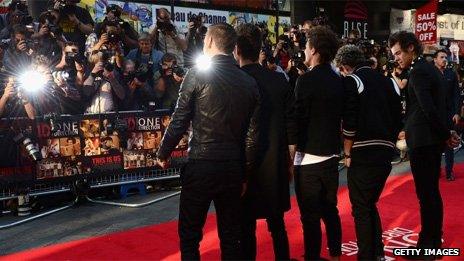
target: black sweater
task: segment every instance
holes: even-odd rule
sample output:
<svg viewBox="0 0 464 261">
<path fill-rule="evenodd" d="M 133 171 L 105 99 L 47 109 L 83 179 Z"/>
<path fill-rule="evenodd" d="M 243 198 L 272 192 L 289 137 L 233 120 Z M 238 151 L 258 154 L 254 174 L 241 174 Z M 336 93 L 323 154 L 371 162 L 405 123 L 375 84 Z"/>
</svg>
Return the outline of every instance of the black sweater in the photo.
<svg viewBox="0 0 464 261">
<path fill-rule="evenodd" d="M 341 129 L 341 118 L 343 106 L 343 93 L 344 89 L 341 77 L 335 73 L 329 64 L 322 64 L 315 67 L 310 71 L 301 76 L 297 81 L 295 89 L 295 116 L 298 127 L 293 131 L 289 131 L 290 144 L 297 144 L 297 151 L 320 156 L 328 156 L 340 153 L 341 145 L 340 141 Z"/>
</svg>

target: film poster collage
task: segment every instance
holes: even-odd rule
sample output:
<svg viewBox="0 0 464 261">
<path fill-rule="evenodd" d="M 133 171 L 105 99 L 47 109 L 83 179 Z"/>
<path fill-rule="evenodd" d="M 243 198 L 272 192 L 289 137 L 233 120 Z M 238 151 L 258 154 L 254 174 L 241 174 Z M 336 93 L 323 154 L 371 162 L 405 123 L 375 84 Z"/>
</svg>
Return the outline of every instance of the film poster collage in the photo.
<svg viewBox="0 0 464 261">
<path fill-rule="evenodd" d="M 55 124 L 53 131 L 48 122 L 39 122 L 37 126 L 38 130 L 39 146 L 43 160 L 38 163 L 37 179 L 43 179 L 64 177 L 83 174 L 89 174 L 96 171 L 110 171 L 115 174 L 119 172 L 156 166 L 156 153 L 162 140 L 162 136 L 170 121 L 170 116 L 140 116 L 136 115 L 124 116 L 105 115 L 101 117 L 86 117 L 82 119 L 76 119 L 62 120 Z M 186 158 L 189 133 L 186 133 L 173 153 L 172 158 Z M 119 118 L 125 123 L 122 127 L 118 127 Z"/>
</svg>

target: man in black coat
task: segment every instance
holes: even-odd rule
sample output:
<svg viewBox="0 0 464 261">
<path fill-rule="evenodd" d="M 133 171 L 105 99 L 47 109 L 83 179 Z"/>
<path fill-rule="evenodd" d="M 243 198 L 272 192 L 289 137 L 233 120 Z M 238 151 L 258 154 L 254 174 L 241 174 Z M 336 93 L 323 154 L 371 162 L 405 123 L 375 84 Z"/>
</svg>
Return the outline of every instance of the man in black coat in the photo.
<svg viewBox="0 0 464 261">
<path fill-rule="evenodd" d="M 237 67 L 234 59 L 231 55 L 236 45 L 236 33 L 232 26 L 223 23 L 210 26 L 205 39 L 204 52 L 207 57 L 211 57 L 211 64 L 196 67 L 188 71 L 181 86 L 176 107 L 157 154 L 159 164 L 164 168 L 171 153 L 192 123 L 193 132 L 189 142 L 188 162 L 181 176 L 182 191 L 180 196 L 179 229 L 181 257 L 184 260 L 200 260 L 199 243 L 202 238 L 202 231 L 211 201 L 213 201 L 216 211 L 222 259 L 235 260 L 240 259 L 240 239 L 241 235 L 240 218 L 240 201 L 245 179 L 245 159 L 252 163 L 257 132 L 257 116 L 259 112 L 259 94 L 257 85 L 255 80 Z M 250 154 L 245 154 L 245 147 Z"/>
<path fill-rule="evenodd" d="M 236 50 L 234 54 L 241 68 L 257 81 L 261 96 L 258 138 L 255 166 L 247 176 L 247 190 L 242 200 L 243 211 L 242 216 L 242 238 L 243 260 L 254 260 L 256 256 L 256 219 L 265 218 L 273 239 L 274 252 L 276 260 L 289 260 L 289 245 L 283 217 L 285 211 L 290 210 L 289 185 L 289 142 L 287 138 L 287 129 L 295 128 L 292 116 L 293 102 L 293 92 L 284 77 L 280 74 L 270 70 L 258 64 L 258 59 L 261 46 L 261 33 L 258 27 L 251 24 L 243 24 L 236 29 L 238 37 Z"/>
<path fill-rule="evenodd" d="M 444 49 L 439 49 L 434 55 L 434 63 L 441 73 L 445 82 L 445 95 L 446 99 L 447 119 L 450 129 L 454 129 L 454 126 L 458 124 L 460 120 L 461 100 L 459 84 L 456 73 L 451 69 L 447 68 L 447 53 Z M 454 148 L 445 148 L 445 165 L 446 179 L 449 181 L 453 181 L 455 178 L 453 173 L 454 157 Z"/>
<path fill-rule="evenodd" d="M 443 220 L 443 204 L 439 189 L 439 179 L 441 163 L 441 155 L 446 145 L 452 147 L 459 144 L 459 137 L 455 134 L 451 134 L 447 124 L 445 97 L 442 79 L 437 68 L 425 60 L 422 56 L 422 47 L 415 35 L 409 32 L 402 31 L 394 34 L 389 38 L 389 45 L 396 61 L 402 69 L 410 69 L 410 74 L 408 82 L 408 94 L 405 130 L 407 143 L 410 150 L 410 162 L 416 190 L 420 205 L 421 221 L 421 230 L 416 248 L 441 248 L 441 244 Z M 421 259 L 425 257 L 418 255 L 408 257 L 414 259 Z"/>
<path fill-rule="evenodd" d="M 340 140 L 341 134 L 341 119 L 343 107 L 343 95 L 344 91 L 342 79 L 331 67 L 331 63 L 338 49 L 338 40 L 336 36 L 329 28 L 318 26 L 313 28 L 308 32 L 305 52 L 306 60 L 311 65 L 311 70 L 300 77 L 297 81 L 295 92 L 295 113 L 297 128 L 289 130 L 290 141 L 296 141 L 297 147 L 294 159 L 295 171 L 295 190 L 303 224 L 305 252 L 305 260 L 320 260 L 321 244 L 321 219 L 324 218 L 327 233 L 329 252 L 333 259 L 337 259 L 341 254 L 341 224 L 337 206 L 337 194 L 339 177 L 338 164 L 341 144 Z"/>
</svg>

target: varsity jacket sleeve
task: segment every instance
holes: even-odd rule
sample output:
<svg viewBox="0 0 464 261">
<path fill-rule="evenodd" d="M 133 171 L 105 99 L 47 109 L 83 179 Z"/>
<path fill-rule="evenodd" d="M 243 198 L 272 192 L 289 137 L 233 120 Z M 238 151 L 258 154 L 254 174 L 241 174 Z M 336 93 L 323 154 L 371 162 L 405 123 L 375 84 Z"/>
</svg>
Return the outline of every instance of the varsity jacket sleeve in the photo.
<svg viewBox="0 0 464 261">
<path fill-rule="evenodd" d="M 418 66 L 417 68 L 414 68 L 411 72 L 410 80 L 413 85 L 413 90 L 417 98 L 418 103 L 422 111 L 429 122 L 430 126 L 436 130 L 440 137 L 444 139 L 449 139 L 450 133 L 448 129 L 441 120 L 439 115 L 439 111 L 434 102 L 432 95 L 433 84 L 434 82 L 431 78 L 430 74 L 424 69 Z"/>
<path fill-rule="evenodd" d="M 195 90 L 196 84 L 194 69 L 190 69 L 187 73 L 184 80 L 181 85 L 179 92 L 178 100 L 170 123 L 164 134 L 160 147 L 157 154 L 157 157 L 162 160 L 165 160 L 169 158 L 173 150 L 178 144 L 180 140 L 183 135 L 187 130 L 190 125 L 192 117 L 193 105 L 193 101 L 195 97 Z"/>
<path fill-rule="evenodd" d="M 299 136 L 298 130 L 301 130 L 300 126 L 304 123 L 305 125 L 309 121 L 309 117 L 310 113 L 309 110 L 309 106 L 305 106 L 305 103 L 311 100 L 312 95 L 311 90 L 311 83 L 309 79 L 308 73 L 301 76 L 297 79 L 295 88 L 294 93 L 295 98 L 294 99 L 294 114 L 293 112 L 295 123 L 295 128 L 288 132 L 288 138 L 291 143 L 297 144 Z"/>
<path fill-rule="evenodd" d="M 344 78 L 344 100 L 343 119 L 342 123 L 343 135 L 345 139 L 353 140 L 356 135 L 358 118 L 359 104 L 359 99 L 360 87 L 357 81 L 351 76 L 349 76 Z"/>
</svg>

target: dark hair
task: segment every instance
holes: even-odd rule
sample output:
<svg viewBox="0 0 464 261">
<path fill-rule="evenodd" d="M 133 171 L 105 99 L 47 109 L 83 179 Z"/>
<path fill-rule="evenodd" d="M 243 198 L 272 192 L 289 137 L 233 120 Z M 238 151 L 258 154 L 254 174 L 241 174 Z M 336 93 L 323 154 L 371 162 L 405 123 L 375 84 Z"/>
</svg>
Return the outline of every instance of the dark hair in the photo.
<svg viewBox="0 0 464 261">
<path fill-rule="evenodd" d="M 366 60 L 363 53 L 360 48 L 354 45 L 345 45 L 340 48 L 337 53 L 335 57 L 335 64 L 338 66 L 343 65 L 347 65 L 353 68 L 355 68 L 360 65 L 367 61 Z"/>
<path fill-rule="evenodd" d="M 416 55 L 420 55 L 423 53 L 423 49 L 422 45 L 418 40 L 414 33 L 409 32 L 405 31 L 399 31 L 390 36 L 388 42 L 390 48 L 392 48 L 395 44 L 399 43 L 400 46 L 403 51 L 406 51 L 410 45 L 414 45 L 414 51 Z"/>
<path fill-rule="evenodd" d="M 29 34 L 28 30 L 27 29 L 24 25 L 18 24 L 17 24 L 12 27 L 12 34 L 10 34 L 14 37 L 16 34 L 20 34 L 28 36 Z"/>
<path fill-rule="evenodd" d="M 339 45 L 339 41 L 335 33 L 330 29 L 324 26 L 315 26 L 308 31 L 307 37 L 307 41 L 311 47 L 315 49 L 315 50 L 320 56 L 320 63 L 330 63 L 334 58 L 337 52 Z"/>
<path fill-rule="evenodd" d="M 232 53 L 235 47 L 237 40 L 237 35 L 233 27 L 230 25 L 226 23 L 220 23 L 212 25 L 208 29 L 208 34 L 211 36 L 219 50 L 227 54 L 228 54 Z"/>
<path fill-rule="evenodd" d="M 444 54 L 448 55 L 447 51 L 444 49 L 438 49 L 433 55 L 434 58 L 437 58 L 439 53 L 446 53 Z"/>
<path fill-rule="evenodd" d="M 248 59 L 254 62 L 258 60 L 261 48 L 262 42 L 261 33 L 260 29 L 256 26 L 251 24 L 241 24 L 236 28 L 237 36 L 237 46 L 241 54 L 244 59 Z"/>
<path fill-rule="evenodd" d="M 171 61 L 177 62 L 177 59 L 175 55 L 171 53 L 167 53 L 165 54 L 164 54 L 161 60 L 161 63 L 168 62 L 173 62 Z"/>
<path fill-rule="evenodd" d="M 24 2 L 20 0 L 13 0 L 8 6 L 8 10 L 12 12 L 17 10 L 17 8 L 24 9 L 22 8 L 27 8 L 27 4 Z M 24 10 L 19 10 L 22 11 L 26 11 Z"/>
</svg>

